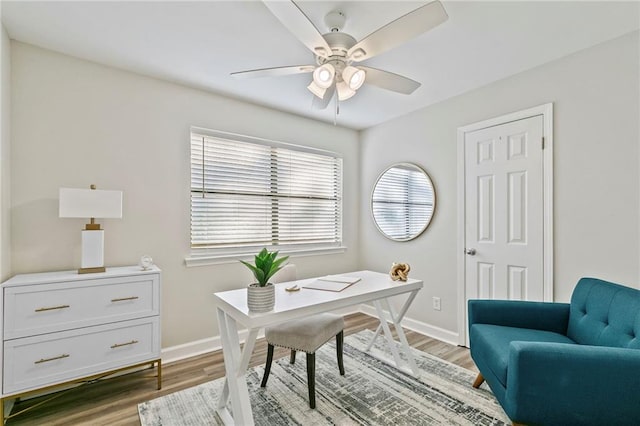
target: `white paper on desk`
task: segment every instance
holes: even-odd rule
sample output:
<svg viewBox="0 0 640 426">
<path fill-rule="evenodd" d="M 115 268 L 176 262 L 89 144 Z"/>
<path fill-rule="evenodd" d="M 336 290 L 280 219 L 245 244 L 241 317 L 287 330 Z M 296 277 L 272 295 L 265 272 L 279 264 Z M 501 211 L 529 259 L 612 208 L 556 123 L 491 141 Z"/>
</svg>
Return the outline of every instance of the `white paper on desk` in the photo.
<svg viewBox="0 0 640 426">
<path fill-rule="evenodd" d="M 353 284 L 361 280 L 361 278 L 357 277 L 341 275 L 329 275 L 324 277 L 319 278 L 313 282 L 305 285 L 303 287 L 311 289 L 339 292 L 343 290 Z"/>
</svg>

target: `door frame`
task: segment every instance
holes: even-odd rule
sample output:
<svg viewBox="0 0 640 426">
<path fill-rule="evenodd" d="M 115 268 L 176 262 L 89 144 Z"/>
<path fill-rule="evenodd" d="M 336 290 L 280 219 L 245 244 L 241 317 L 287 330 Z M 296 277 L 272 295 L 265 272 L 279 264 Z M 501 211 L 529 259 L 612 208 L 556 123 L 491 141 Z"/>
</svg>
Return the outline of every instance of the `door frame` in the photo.
<svg viewBox="0 0 640 426">
<path fill-rule="evenodd" d="M 465 195 L 465 134 L 490 127 L 541 115 L 543 119 L 543 139 L 544 143 L 543 156 L 543 294 L 543 302 L 553 302 L 553 158 L 553 103 L 549 103 L 504 115 L 463 126 L 457 129 L 457 196 L 458 200 L 457 219 L 457 284 L 458 306 L 458 345 L 467 346 L 467 324 L 465 274 Z"/>
</svg>

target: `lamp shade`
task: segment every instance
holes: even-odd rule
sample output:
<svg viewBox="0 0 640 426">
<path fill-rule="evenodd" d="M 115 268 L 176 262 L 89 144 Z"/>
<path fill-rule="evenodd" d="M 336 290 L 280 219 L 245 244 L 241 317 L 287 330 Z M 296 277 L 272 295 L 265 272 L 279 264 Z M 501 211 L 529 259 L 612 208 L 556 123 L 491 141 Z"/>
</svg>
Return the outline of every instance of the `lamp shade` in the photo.
<svg viewBox="0 0 640 426">
<path fill-rule="evenodd" d="M 359 89 L 365 81 L 366 75 L 365 71 L 352 66 L 347 66 L 342 73 L 343 80 L 346 82 L 350 89 L 355 90 Z"/>
<path fill-rule="evenodd" d="M 122 191 L 110 190 L 76 189 L 74 188 L 59 188 L 59 217 L 64 218 L 122 218 Z"/>
<path fill-rule="evenodd" d="M 332 85 L 335 73 L 335 68 L 330 64 L 328 63 L 323 65 L 316 68 L 313 73 L 313 80 L 320 88 L 327 89 Z"/>
<path fill-rule="evenodd" d="M 314 95 L 321 99 L 323 99 L 327 89 L 325 88 L 320 87 L 312 80 L 310 84 L 307 87 Z"/>
<path fill-rule="evenodd" d="M 351 89 L 344 81 L 341 81 L 336 84 L 336 88 L 338 95 L 338 99 L 341 101 L 347 100 L 356 94 L 356 91 Z"/>
</svg>

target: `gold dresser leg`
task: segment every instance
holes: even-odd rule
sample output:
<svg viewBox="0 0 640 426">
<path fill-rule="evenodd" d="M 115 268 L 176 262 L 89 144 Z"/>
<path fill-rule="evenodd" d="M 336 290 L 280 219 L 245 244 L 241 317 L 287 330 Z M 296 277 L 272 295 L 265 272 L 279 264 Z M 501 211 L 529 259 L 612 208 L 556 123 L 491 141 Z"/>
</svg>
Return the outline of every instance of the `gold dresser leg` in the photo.
<svg viewBox="0 0 640 426">
<path fill-rule="evenodd" d="M 162 386 L 162 361 L 159 359 L 157 363 L 157 390 L 161 390 Z"/>
</svg>

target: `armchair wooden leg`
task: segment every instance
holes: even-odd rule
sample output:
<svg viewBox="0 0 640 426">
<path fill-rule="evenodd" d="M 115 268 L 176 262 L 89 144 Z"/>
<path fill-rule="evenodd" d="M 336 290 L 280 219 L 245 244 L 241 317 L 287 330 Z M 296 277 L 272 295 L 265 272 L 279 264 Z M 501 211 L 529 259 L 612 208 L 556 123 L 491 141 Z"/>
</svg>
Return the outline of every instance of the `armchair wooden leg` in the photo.
<svg viewBox="0 0 640 426">
<path fill-rule="evenodd" d="M 474 387 L 472 388 L 479 388 L 482 384 L 484 381 L 484 380 L 483 376 L 479 373 L 478 374 L 472 386 Z M 515 423 L 514 424 L 515 426 Z"/>
<path fill-rule="evenodd" d="M 307 369 L 308 383 L 309 403 L 311 409 L 315 409 L 316 405 L 315 394 L 315 353 L 306 353 Z"/>
<path fill-rule="evenodd" d="M 296 356 L 296 352 L 295 350 L 291 350 L 290 357 L 290 364 L 294 364 L 295 362 Z"/>
<path fill-rule="evenodd" d="M 345 373 L 343 361 L 343 347 L 344 333 L 345 332 L 341 331 L 336 336 L 336 341 L 337 357 L 340 375 L 345 375 Z"/>
<path fill-rule="evenodd" d="M 261 383 L 261 387 L 266 387 L 267 381 L 269 376 L 272 363 L 273 359 L 274 350 L 274 346 L 270 344 L 268 344 L 267 360 L 266 362 L 265 369 L 262 382 Z"/>
</svg>

